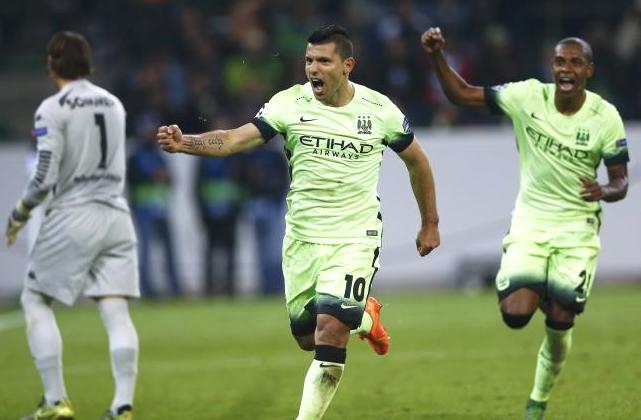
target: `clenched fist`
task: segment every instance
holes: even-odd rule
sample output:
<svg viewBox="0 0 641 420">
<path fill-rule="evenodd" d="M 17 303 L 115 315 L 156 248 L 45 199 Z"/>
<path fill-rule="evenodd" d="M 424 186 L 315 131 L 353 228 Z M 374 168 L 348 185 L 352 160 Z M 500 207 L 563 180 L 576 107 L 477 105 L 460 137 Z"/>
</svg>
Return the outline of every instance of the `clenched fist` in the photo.
<svg viewBox="0 0 641 420">
<path fill-rule="evenodd" d="M 158 128 L 157 134 L 157 138 L 159 146 L 165 151 L 171 153 L 181 152 L 181 147 L 183 143 L 183 137 L 182 133 L 180 129 L 177 125 L 170 125 L 168 126 L 162 126 Z"/>
<path fill-rule="evenodd" d="M 416 247 L 418 252 L 421 257 L 426 256 L 440 245 L 440 235 L 438 227 L 436 224 L 431 224 L 421 228 L 417 235 L 416 240 Z"/>
<path fill-rule="evenodd" d="M 432 54 L 438 52 L 442 50 L 445 43 L 445 40 L 443 36 L 439 27 L 432 27 L 423 33 L 421 37 L 421 43 L 423 47 L 427 53 Z"/>
</svg>

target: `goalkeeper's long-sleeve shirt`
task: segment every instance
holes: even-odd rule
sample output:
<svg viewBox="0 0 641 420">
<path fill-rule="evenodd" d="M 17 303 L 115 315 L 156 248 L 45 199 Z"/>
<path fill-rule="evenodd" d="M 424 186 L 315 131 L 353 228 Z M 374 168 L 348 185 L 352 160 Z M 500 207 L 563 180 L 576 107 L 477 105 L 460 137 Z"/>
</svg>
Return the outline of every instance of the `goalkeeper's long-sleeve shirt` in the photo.
<svg viewBox="0 0 641 420">
<path fill-rule="evenodd" d="M 79 79 L 66 84 L 58 93 L 45 99 L 36 111 L 32 133 L 37 139 L 37 162 L 36 169 L 21 199 L 27 208 L 33 208 L 42 202 L 51 190 L 52 196 L 48 208 L 56 208 L 80 205 L 89 202 L 100 202 L 125 211 L 129 211 L 127 203 L 123 195 L 124 190 L 126 157 L 125 142 L 125 111 L 120 101 L 114 95 L 84 79 Z"/>
</svg>

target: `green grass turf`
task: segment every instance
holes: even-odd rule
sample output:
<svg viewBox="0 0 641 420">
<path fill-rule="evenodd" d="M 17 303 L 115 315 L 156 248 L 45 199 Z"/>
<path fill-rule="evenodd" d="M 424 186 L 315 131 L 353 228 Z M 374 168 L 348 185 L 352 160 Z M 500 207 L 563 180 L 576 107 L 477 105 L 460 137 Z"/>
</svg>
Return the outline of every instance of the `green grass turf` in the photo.
<svg viewBox="0 0 641 420">
<path fill-rule="evenodd" d="M 350 344 L 345 374 L 326 419 L 519 419 L 530 390 L 536 354 L 543 332 L 543 318 L 538 314 L 524 331 L 511 331 L 502 325 L 493 294 L 470 296 L 445 292 L 424 292 L 407 295 L 382 295 L 384 320 L 392 337 L 392 351 L 385 357 L 375 355 L 365 343 L 355 340 Z M 131 312 L 140 334 L 141 352 L 135 411 L 138 420 L 167 419 L 293 419 L 298 407 L 303 380 L 312 355 L 299 350 L 291 338 L 282 299 L 242 300 L 234 301 L 190 301 L 134 304 Z M 578 319 L 572 353 L 550 401 L 547 419 L 641 419 L 641 288 L 595 288 L 586 314 Z M 68 390 L 80 420 L 97 418 L 110 403 L 112 392 L 106 337 L 94 306 L 88 302 L 72 309 L 56 308 L 63 336 L 65 371 Z M 32 364 L 22 325 L 0 331 L 0 419 L 15 419 L 31 410 L 42 393 L 38 375 Z M 3 307 L 0 319 L 9 319 L 11 308 Z"/>
</svg>

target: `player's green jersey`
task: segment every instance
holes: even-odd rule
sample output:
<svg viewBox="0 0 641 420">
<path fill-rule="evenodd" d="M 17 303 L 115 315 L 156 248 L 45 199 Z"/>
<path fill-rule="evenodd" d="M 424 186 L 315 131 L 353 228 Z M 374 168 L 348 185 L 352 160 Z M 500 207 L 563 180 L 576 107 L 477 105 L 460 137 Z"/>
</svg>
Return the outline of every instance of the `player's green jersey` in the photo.
<svg viewBox="0 0 641 420">
<path fill-rule="evenodd" d="M 597 202 L 586 202 L 579 196 L 583 186 L 579 177 L 596 178 L 596 170 L 602 159 L 606 165 L 628 162 L 629 158 L 623 123 L 615 107 L 593 92 L 586 91 L 586 99 L 580 110 L 570 117 L 558 112 L 554 104 L 555 86 L 531 79 L 485 89 L 488 106 L 494 111 L 503 112 L 512 119 L 520 161 L 520 189 L 513 215 L 513 222 L 540 225 L 566 226 L 582 222 L 597 223 L 601 205 Z"/>
<path fill-rule="evenodd" d="M 285 139 L 285 151 L 290 168 L 291 184 L 287 199 L 287 235 L 302 241 L 327 244 L 348 243 L 381 243 L 382 219 L 377 191 L 378 176 L 384 149 L 389 146 L 398 153 L 405 149 L 412 141 L 414 136 L 404 115 L 386 96 L 364 86 L 352 83 L 355 89 L 354 97 L 347 105 L 340 107 L 327 106 L 315 99 L 309 83 L 302 85 L 296 85 L 273 96 L 258 113 L 253 121 L 267 141 L 280 132 Z"/>
</svg>

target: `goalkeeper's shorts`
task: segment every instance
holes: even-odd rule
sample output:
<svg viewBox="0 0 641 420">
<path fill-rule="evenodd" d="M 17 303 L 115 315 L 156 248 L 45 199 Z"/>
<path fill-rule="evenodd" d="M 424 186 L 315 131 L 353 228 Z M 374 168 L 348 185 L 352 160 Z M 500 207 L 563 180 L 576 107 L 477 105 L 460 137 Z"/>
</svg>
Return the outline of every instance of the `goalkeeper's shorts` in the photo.
<svg viewBox="0 0 641 420">
<path fill-rule="evenodd" d="M 80 206 L 51 209 L 44 218 L 30 256 L 25 283 L 25 287 L 42 293 L 68 305 L 72 305 L 80 294 L 91 297 L 114 296 L 139 297 L 137 246 L 136 236 L 131 217 L 128 213 L 99 203 L 88 203 Z"/>
</svg>

